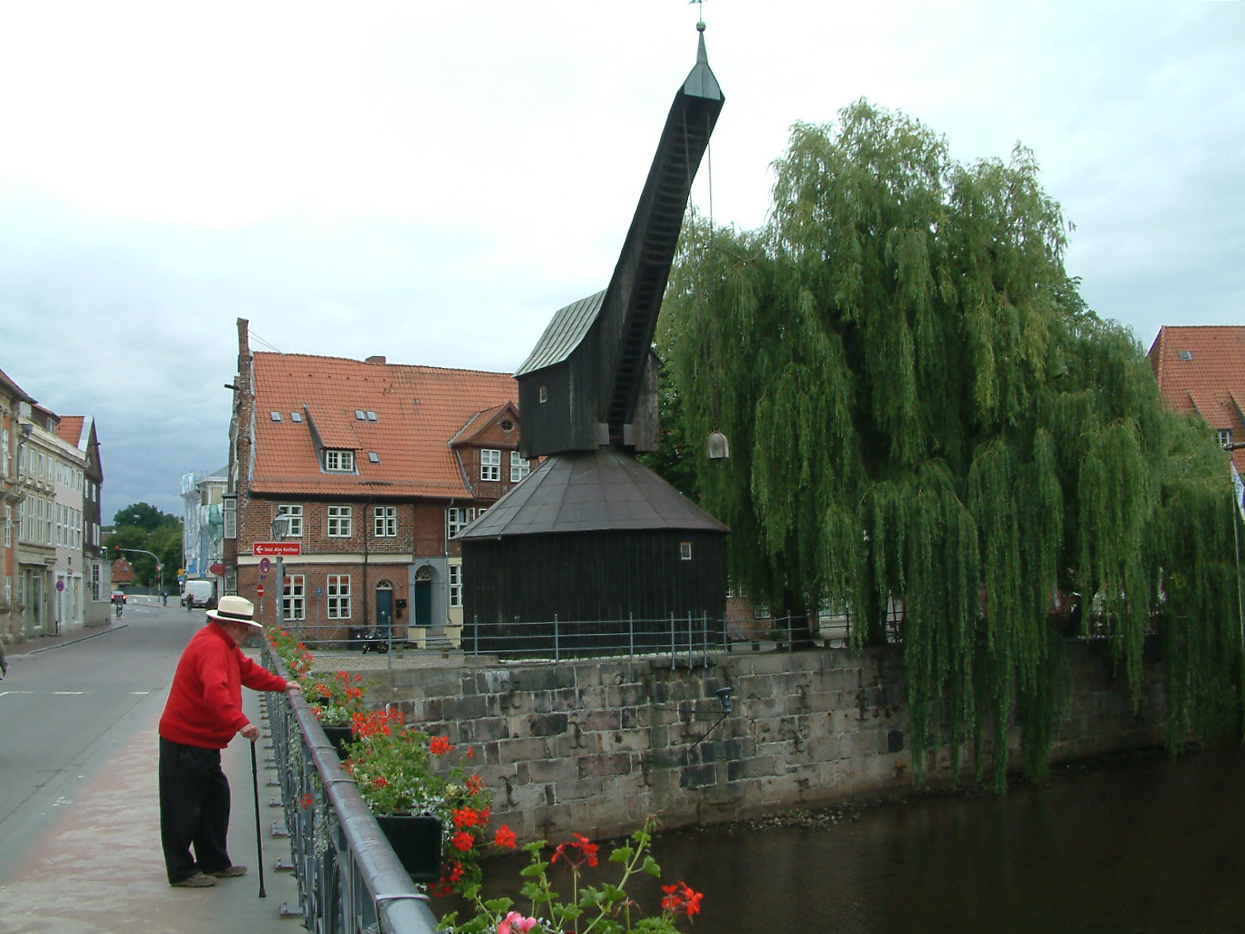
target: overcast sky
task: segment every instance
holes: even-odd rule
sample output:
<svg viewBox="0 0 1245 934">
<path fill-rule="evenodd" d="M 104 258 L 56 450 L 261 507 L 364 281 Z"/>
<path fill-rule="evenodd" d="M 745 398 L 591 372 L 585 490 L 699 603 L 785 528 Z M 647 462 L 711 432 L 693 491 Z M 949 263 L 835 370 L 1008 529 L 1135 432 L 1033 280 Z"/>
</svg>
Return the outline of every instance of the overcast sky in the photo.
<svg viewBox="0 0 1245 934">
<path fill-rule="evenodd" d="M 1245 4 L 1236 0 L 895 0 L 790 4 L 752 0 L 498 0 L 469 4 L 423 0 L 336 2 L 72 0 L 50 3 L 0 2 L 0 368 L 53 412 L 96 416 L 105 472 L 104 518 L 139 500 L 180 516 L 180 477 L 224 466 L 238 316 L 250 319 L 253 348 L 359 358 L 382 353 L 392 362 L 513 372 L 557 309 L 607 285 L 672 97 L 695 60 L 697 19 L 704 14 L 708 55 L 727 100 L 692 198 L 719 223 L 754 229 L 766 219 L 774 160 L 783 154 L 793 122 L 827 123 L 856 98 L 906 112 L 947 138 L 955 159 L 1006 158 L 1018 142 L 1035 151 L 1045 188 L 1075 226 L 1066 262 L 1093 310 L 1128 326 L 1146 349 L 1163 324 L 1242 324 L 1245 299 Z"/>
</svg>

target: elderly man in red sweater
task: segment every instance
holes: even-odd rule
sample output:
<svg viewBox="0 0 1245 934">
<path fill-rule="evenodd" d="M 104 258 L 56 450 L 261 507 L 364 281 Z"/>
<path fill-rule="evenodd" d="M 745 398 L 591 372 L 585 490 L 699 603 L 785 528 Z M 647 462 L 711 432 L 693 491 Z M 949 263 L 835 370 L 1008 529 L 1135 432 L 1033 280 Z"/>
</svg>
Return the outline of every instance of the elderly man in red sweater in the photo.
<svg viewBox="0 0 1245 934">
<path fill-rule="evenodd" d="M 250 635 L 261 631 L 251 601 L 238 596 L 223 596 L 215 609 L 208 610 L 208 623 L 194 635 L 180 658 L 159 728 L 159 790 L 162 846 L 170 885 L 195 888 L 215 885 L 217 879 L 245 875 L 247 867 L 233 864 L 226 850 L 230 807 L 230 787 L 221 767 L 221 751 L 237 734 L 254 743 L 261 731 L 243 714 L 241 687 L 274 692 L 298 691 L 300 686 L 263 669 L 239 650 Z"/>
</svg>

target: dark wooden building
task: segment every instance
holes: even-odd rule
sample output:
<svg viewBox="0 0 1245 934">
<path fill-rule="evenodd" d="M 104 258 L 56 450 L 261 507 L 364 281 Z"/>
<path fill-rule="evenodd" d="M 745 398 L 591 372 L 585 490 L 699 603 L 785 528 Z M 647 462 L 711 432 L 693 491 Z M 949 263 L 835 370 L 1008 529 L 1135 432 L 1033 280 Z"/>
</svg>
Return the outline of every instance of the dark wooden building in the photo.
<svg viewBox="0 0 1245 934">
<path fill-rule="evenodd" d="M 552 456 L 461 535 L 466 571 L 464 644 L 468 649 L 515 654 L 558 652 L 677 651 L 720 641 L 725 610 L 725 527 L 632 457 L 612 448 Z"/>
<path fill-rule="evenodd" d="M 660 443 L 653 338 L 692 183 L 724 99 L 707 62 L 702 32 L 695 66 L 676 94 L 618 263 L 607 289 L 560 309 L 516 375 L 523 419 L 519 447 L 524 456 L 547 458 L 535 472 L 461 533 L 464 574 L 464 646 L 469 649 L 520 654 L 606 653 L 690 648 L 722 640 L 726 592 L 725 537 L 729 530 L 632 457 L 635 450 L 654 450 Z"/>
</svg>

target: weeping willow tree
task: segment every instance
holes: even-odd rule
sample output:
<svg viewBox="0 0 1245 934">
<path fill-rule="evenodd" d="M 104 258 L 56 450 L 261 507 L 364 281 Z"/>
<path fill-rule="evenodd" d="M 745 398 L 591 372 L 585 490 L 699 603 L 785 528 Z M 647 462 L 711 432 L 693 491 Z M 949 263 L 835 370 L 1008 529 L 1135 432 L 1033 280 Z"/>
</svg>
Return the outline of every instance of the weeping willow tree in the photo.
<svg viewBox="0 0 1245 934">
<path fill-rule="evenodd" d="M 930 743 L 977 748 L 1005 749 L 1009 724 L 1019 724 L 1026 769 L 1044 774 L 1057 721 L 1064 651 L 1050 614 L 1055 593 L 1079 593 L 1139 701 L 1147 636 L 1159 624 L 1168 680 L 1170 737 L 1240 731 L 1242 654 L 1228 461 L 1205 430 L 1166 412 L 1141 350 L 1127 332 L 1087 310 L 1062 263 L 1067 231 L 1059 207 L 1041 188 L 1033 154 L 1018 146 L 1007 160 L 951 161 L 945 140 L 911 118 L 860 101 L 844 110 L 834 126 L 797 125 L 777 168 L 770 219 L 759 231 L 713 230 L 703 217 L 690 221 L 666 298 L 659 339 L 687 439 L 725 431 L 734 456 L 723 462 L 697 455 L 695 483 L 704 505 L 731 526 L 730 574 L 783 609 L 808 618 L 824 605 L 850 607 L 857 644 L 880 638 L 888 600 L 902 601 L 915 768 L 922 770 Z"/>
</svg>

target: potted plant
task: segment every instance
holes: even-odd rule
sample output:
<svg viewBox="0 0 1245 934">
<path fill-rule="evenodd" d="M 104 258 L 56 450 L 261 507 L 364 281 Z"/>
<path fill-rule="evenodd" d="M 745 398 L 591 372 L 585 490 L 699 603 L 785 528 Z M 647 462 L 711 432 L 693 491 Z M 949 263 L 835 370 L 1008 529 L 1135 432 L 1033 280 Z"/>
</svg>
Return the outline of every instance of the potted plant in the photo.
<svg viewBox="0 0 1245 934">
<path fill-rule="evenodd" d="M 301 679 L 304 696 L 321 725 L 326 735 L 338 750 L 339 756 L 345 758 L 346 748 L 352 737 L 352 722 L 354 717 L 364 711 L 363 699 L 365 691 L 361 675 L 338 671 L 331 675 L 320 673 L 310 674 Z"/>
<path fill-rule="evenodd" d="M 355 780 L 360 793 L 414 880 L 429 883 L 432 894 L 441 895 L 457 892 L 481 878 L 478 863 L 491 813 L 492 798 L 479 775 L 469 773 L 467 766 L 474 754 L 472 749 L 461 751 L 444 736 L 434 736 L 407 726 L 400 710 L 357 713 L 353 721 L 354 739 L 344 766 Z M 434 857 L 429 848 L 433 837 L 441 845 Z M 399 850 L 407 842 L 413 843 L 418 852 Z"/>
<path fill-rule="evenodd" d="M 312 669 L 315 660 L 305 644 L 294 635 L 281 628 L 270 628 L 267 634 L 269 642 L 278 656 L 281 658 L 292 678 L 301 681 Z"/>
</svg>

